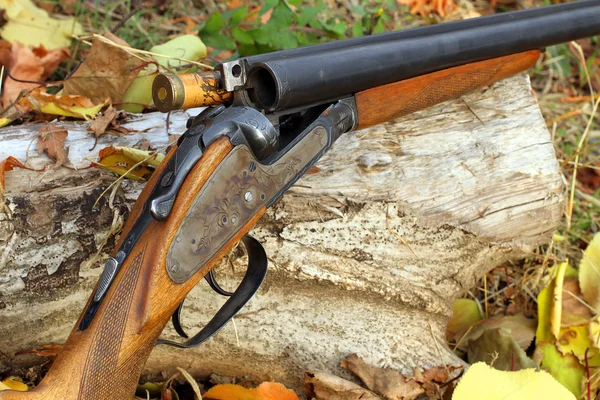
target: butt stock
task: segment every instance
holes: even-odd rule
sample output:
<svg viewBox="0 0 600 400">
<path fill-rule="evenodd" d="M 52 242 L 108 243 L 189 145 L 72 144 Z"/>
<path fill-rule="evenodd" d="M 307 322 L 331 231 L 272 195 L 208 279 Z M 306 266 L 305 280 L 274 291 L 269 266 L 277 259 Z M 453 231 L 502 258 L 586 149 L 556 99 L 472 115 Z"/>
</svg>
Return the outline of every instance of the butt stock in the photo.
<svg viewBox="0 0 600 400">
<path fill-rule="evenodd" d="M 454 67 L 366 90 L 356 94 L 356 104 L 358 112 L 358 130 L 381 123 L 393 118 L 403 116 L 421 110 L 448 100 L 457 98 L 472 91 L 513 75 L 525 71 L 534 66 L 540 55 L 540 51 L 535 50 Z"/>
<path fill-rule="evenodd" d="M 264 207 L 227 242 L 208 263 L 204 264 L 190 279 L 179 285 L 169 278 L 165 265 L 169 248 L 187 212 L 198 193 L 232 148 L 228 138 L 224 137 L 217 140 L 207 149 L 200 160 L 189 173 L 176 199 L 171 213 L 166 221 L 151 221 L 122 265 L 90 325 L 83 331 L 78 330 L 83 313 L 50 370 L 41 383 L 30 392 L 1 391 L 0 400 L 89 400 L 128 399 L 132 398 L 143 367 L 161 332 L 173 313 L 188 293 L 207 273 L 243 236 L 264 212 Z M 150 194 L 168 160 L 174 154 L 172 150 L 144 188 L 128 220 L 120 239 L 122 242 L 142 212 L 143 205 Z"/>
</svg>

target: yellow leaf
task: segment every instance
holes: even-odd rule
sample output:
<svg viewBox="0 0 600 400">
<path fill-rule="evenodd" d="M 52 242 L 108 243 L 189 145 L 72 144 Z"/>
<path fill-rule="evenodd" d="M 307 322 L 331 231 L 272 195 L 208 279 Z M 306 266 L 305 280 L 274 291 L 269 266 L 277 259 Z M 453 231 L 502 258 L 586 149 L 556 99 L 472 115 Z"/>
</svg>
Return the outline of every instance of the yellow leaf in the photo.
<svg viewBox="0 0 600 400">
<path fill-rule="evenodd" d="M 84 33 L 83 29 L 79 23 L 75 22 L 73 18 L 59 19 L 51 18 L 46 11 L 39 8 L 30 0 L 0 0 L 0 6 L 5 12 L 4 16 L 8 21 L 2 28 L 0 32 L 1 37 L 10 42 L 18 41 L 23 44 L 35 47 L 42 45 L 49 50 L 67 47 L 71 44 L 71 39 L 70 35 L 80 35 Z"/>
<path fill-rule="evenodd" d="M 585 301 L 595 310 L 600 310 L 600 234 L 596 234 L 585 251 L 579 267 L 579 280 L 582 293 Z"/>
<path fill-rule="evenodd" d="M 182 69 L 180 68 L 190 63 L 177 59 L 183 59 L 193 61 L 197 61 L 206 57 L 207 53 L 206 47 L 200 38 L 196 35 L 181 35 L 162 44 L 153 46 L 150 51 L 154 53 L 166 56 L 167 57 L 154 56 L 159 65 L 169 70 L 169 72 L 181 74 L 190 72 L 193 68 Z M 139 73 L 123 97 L 122 103 L 130 103 L 121 105 L 122 109 L 129 112 L 141 112 L 145 108 L 153 105 L 152 94 L 152 86 L 157 70 L 156 65 L 150 64 Z"/>
<path fill-rule="evenodd" d="M 98 113 L 106 104 L 101 104 L 90 107 L 73 106 L 69 107 L 60 107 L 54 103 L 49 103 L 40 107 L 40 111 L 46 114 L 67 116 L 68 117 L 78 118 L 88 120 L 94 118 Z"/>
<path fill-rule="evenodd" d="M 4 390 L 8 389 L 18 391 L 28 391 L 28 386 L 22 382 L 15 379 L 9 377 L 0 382 L 0 390 Z"/>
<path fill-rule="evenodd" d="M 482 318 L 478 304 L 474 300 L 468 299 L 457 299 L 452 306 L 452 316 L 447 326 L 447 336 L 452 339 L 457 339 L 457 336 L 463 334 L 466 329 L 467 329 L 477 322 Z"/>
<path fill-rule="evenodd" d="M 550 324 L 552 309 L 552 295 L 554 291 L 555 281 L 553 278 L 549 283 L 539 294 L 537 299 L 538 315 L 538 324 L 536 332 L 536 339 L 537 343 L 546 341 L 550 342 L 554 342 L 556 338 L 552 335 L 551 328 L 551 322 Z"/>
<path fill-rule="evenodd" d="M 56 95 L 46 93 L 42 87 L 34 90 L 26 97 L 21 100 L 20 104 L 26 103 L 41 112 L 53 115 L 59 115 L 87 120 L 94 118 L 107 103 L 106 100 L 100 104 L 94 104 L 88 97 L 77 95 Z"/>
<path fill-rule="evenodd" d="M 568 262 L 562 262 L 558 267 L 555 279 L 555 283 L 553 291 L 552 308 L 550 322 L 551 331 L 554 337 L 558 337 L 560 332 L 561 325 L 562 311 L 562 302 L 563 286 L 565 274 L 566 269 L 568 265 Z"/>
<path fill-rule="evenodd" d="M 452 400 L 529 400 L 533 399 L 556 400 L 576 400 L 573 395 L 546 372 L 533 369 L 527 369 L 513 372 L 496 370 L 484 363 L 477 363 L 472 365 L 455 389 Z"/>
<path fill-rule="evenodd" d="M 0 127 L 3 127 L 7 125 L 11 122 L 12 122 L 12 119 L 8 118 L 0 118 Z"/>
<path fill-rule="evenodd" d="M 538 343 L 536 349 L 536 353 L 542 357 L 541 363 L 541 367 L 548 372 L 559 382 L 579 399 L 581 394 L 581 388 L 584 372 L 584 368 L 574 354 L 561 354 L 553 343 Z"/>
<path fill-rule="evenodd" d="M 298 396 L 293 391 L 278 383 L 270 382 L 264 382 L 256 388 L 248 389 L 238 385 L 228 384 L 216 385 L 204 394 L 203 399 L 206 400 L 299 400 Z"/>
<path fill-rule="evenodd" d="M 135 180 L 147 180 L 155 169 L 150 167 L 157 167 L 164 158 L 164 154 L 117 146 L 110 146 L 99 151 L 99 161 L 94 164 L 98 166 L 113 172 L 121 176 L 125 174 L 127 178 Z"/>
<path fill-rule="evenodd" d="M 595 367 L 600 365 L 600 354 L 599 350 L 592 341 L 590 331 L 592 325 L 581 325 L 562 328 L 557 343 L 557 347 L 563 355 L 573 354 L 581 361 L 582 365 L 585 364 L 586 351 L 587 349 L 588 364 Z"/>
</svg>

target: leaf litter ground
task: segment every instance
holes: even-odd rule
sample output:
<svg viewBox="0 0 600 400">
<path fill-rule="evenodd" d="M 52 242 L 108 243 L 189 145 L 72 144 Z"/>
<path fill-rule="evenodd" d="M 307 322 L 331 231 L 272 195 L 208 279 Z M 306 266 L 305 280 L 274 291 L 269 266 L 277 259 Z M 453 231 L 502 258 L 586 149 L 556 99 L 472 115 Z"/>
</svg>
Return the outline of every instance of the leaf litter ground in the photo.
<svg viewBox="0 0 600 400">
<path fill-rule="evenodd" d="M 58 5 L 40 3 L 50 14 L 33 9 L 24 14 L 7 11 L 9 25 L 4 26 L 0 57 L 7 76 L 3 89 L 1 123 L 54 120 L 42 128 L 34 147 L 49 157 L 48 168 L 68 167 L 68 149 L 64 145 L 68 133 L 59 126 L 62 118 L 91 119 L 90 134 L 96 137 L 107 133 L 128 134 L 119 127 L 117 108 L 138 112 L 152 107 L 149 93 L 152 77 L 160 67 L 182 72 L 198 67 L 195 61 L 215 63 L 240 54 L 283 48 L 407 27 L 538 5 L 537 0 L 503 1 L 402 0 L 343 5 L 330 1 L 302 3 L 289 1 L 278 3 L 276 8 L 266 9 L 258 3 L 235 1 L 210 7 L 209 13 L 156 1 L 152 10 L 132 10 L 120 1 L 111 9 L 66 0 Z M 522 262 L 497 267 L 453 307 L 454 316 L 448 328 L 449 346 L 478 368 L 470 368 L 453 398 L 468 399 L 477 394 L 477 384 L 507 380 L 505 387 L 521 390 L 518 382 L 540 380 L 540 391 L 556 384 L 528 368 L 540 364 L 576 397 L 593 398 L 600 385 L 598 299 L 600 252 L 594 233 L 598 231 L 600 172 L 597 130 L 593 130 L 600 95 L 600 66 L 597 56 L 597 42 L 593 39 L 549 49 L 532 74 L 532 83 L 555 143 L 563 171 L 569 199 L 564 223 L 553 242 L 535 251 Z M 397 372 L 366 365 L 359 356 L 349 356 L 342 365 L 360 377 L 365 387 L 321 372 L 306 372 L 306 395 L 319 399 L 385 398 L 389 399 L 440 398 L 457 372 L 436 368 L 406 377 Z M 39 31 L 26 31 L 33 41 L 24 46 L 10 39 L 23 28 L 20 20 L 34 14 L 37 28 L 42 30 L 51 25 L 80 36 L 84 31 L 72 23 L 70 30 L 51 15 L 56 12 L 75 17 L 88 32 L 102 32 L 118 26 L 120 38 L 111 33 L 82 38 L 67 50 L 60 40 L 39 40 Z M 146 179 L 158 161 L 156 152 L 124 148 L 107 148 L 96 164 L 133 179 Z M 277 384 L 263 384 L 253 389 L 248 382 L 235 386 L 215 385 L 208 380 L 203 398 L 293 398 L 294 394 Z M 182 370 L 164 383 L 141 385 L 139 394 L 145 399 L 147 390 L 156 398 L 189 398 L 200 397 L 194 380 Z M 26 161 L 9 158 L 0 162 L 0 194 L 4 191 L 4 172 L 16 168 L 28 168 Z M 35 383 L 47 365 L 22 374 L 26 381 Z M 52 358 L 57 346 L 34 350 L 38 355 Z M 25 388 L 9 378 L 0 384 L 15 388 Z M 181 43 L 170 47 L 166 36 L 174 36 Z M 294 36 L 287 33 L 291 20 L 295 25 Z M 481 360 L 496 367 L 492 370 L 481 367 Z M 199 31 L 208 48 L 194 35 Z M 55 84 L 41 84 L 50 79 L 57 80 Z M 283 35 L 269 34 L 279 29 Z M 509 375 L 496 375 L 502 369 Z M 168 57 L 156 59 L 158 53 Z"/>
</svg>

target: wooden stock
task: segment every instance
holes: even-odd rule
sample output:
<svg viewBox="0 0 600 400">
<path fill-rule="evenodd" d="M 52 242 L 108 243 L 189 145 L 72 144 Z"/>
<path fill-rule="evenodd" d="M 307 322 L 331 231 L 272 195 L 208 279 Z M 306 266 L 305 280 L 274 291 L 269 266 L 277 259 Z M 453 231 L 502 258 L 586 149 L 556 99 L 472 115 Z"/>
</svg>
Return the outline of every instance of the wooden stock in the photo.
<svg viewBox="0 0 600 400">
<path fill-rule="evenodd" d="M 534 66 L 539 57 L 540 51 L 536 50 L 468 64 L 447 69 L 359 92 L 355 95 L 358 112 L 358 129 L 364 128 L 421 110 L 442 102 L 459 97 L 476 89 L 526 70 Z"/>
<path fill-rule="evenodd" d="M 177 284 L 170 279 L 165 268 L 167 252 L 184 216 L 200 189 L 223 159 L 232 149 L 229 139 L 224 137 L 212 144 L 189 174 L 180 191 L 170 215 L 165 222 L 152 221 L 133 249 L 116 277 L 90 326 L 83 332 L 77 331 L 78 321 L 49 372 L 40 384 L 30 392 L 0 391 L 0 400 L 127 400 L 132 399 L 143 367 L 158 337 L 174 311 L 187 294 L 221 257 L 225 255 L 255 223 L 265 211 L 264 207 L 205 265 L 193 277 L 183 284 Z M 140 213 L 166 162 L 165 160 L 144 188 L 121 234 L 121 242 Z M 172 150 L 166 158 L 172 156 Z"/>
</svg>

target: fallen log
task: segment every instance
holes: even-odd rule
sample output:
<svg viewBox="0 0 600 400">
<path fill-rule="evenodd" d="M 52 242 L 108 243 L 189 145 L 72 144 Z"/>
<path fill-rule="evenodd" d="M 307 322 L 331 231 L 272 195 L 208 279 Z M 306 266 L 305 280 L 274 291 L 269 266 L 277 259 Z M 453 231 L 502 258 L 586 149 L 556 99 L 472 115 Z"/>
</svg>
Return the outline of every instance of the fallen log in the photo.
<svg viewBox="0 0 600 400">
<path fill-rule="evenodd" d="M 452 302 L 495 265 L 531 254 L 535 247 L 549 241 L 561 217 L 563 195 L 561 178 L 551 139 L 525 74 L 508 79 L 466 96 L 369 129 L 344 135 L 324 158 L 270 210 L 251 233 L 265 245 L 270 258 L 270 272 L 261 289 L 235 319 L 207 343 L 190 351 L 157 346 L 145 367 L 148 374 L 174 370 L 178 365 L 201 377 L 213 373 L 277 381 L 300 389 L 305 370 L 321 370 L 349 377 L 338 364 L 348 353 L 358 353 L 370 364 L 395 368 L 406 373 L 414 368 L 460 363 L 445 344 L 444 333 Z M 126 127 L 139 131 L 124 137 L 101 136 L 93 152 L 94 139 L 86 130 L 88 123 L 60 122 L 68 131 L 69 160 L 77 170 L 62 167 L 41 173 L 16 168 L 6 174 L 6 192 L 0 220 L 0 369 L 37 362 L 29 356 L 15 356 L 15 352 L 38 345 L 64 341 L 81 311 L 114 244 L 117 232 L 143 185 L 127 180 L 92 206 L 116 176 L 97 168 L 82 169 L 97 157 L 98 150 L 110 144 L 129 146 L 146 139 L 154 149 L 168 145 L 164 114 L 152 113 L 132 117 Z M 37 168 L 52 163 L 31 146 L 41 126 L 33 124 L 0 129 L 0 160 L 11 155 Z M 210 319 L 224 300 L 202 282 L 189 295 L 183 317 L 184 327 L 192 332 Z M 170 133 L 182 133 L 188 113 L 172 114 Z M 229 261 L 236 267 L 240 260 L 225 260 L 220 270 L 234 280 Z M 176 333 L 168 326 L 163 336 L 173 339 Z"/>
</svg>

